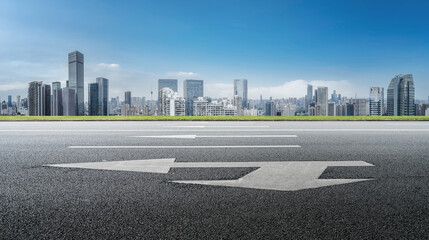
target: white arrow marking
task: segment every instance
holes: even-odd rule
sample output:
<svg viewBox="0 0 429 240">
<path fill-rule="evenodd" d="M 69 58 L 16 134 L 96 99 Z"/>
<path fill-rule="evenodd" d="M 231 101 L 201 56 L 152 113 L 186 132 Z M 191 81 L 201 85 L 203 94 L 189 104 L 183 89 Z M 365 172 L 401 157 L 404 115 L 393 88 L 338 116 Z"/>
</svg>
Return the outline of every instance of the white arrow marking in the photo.
<svg viewBox="0 0 429 240">
<path fill-rule="evenodd" d="M 145 138 L 172 138 L 185 139 L 205 138 L 294 138 L 298 136 L 296 135 L 203 135 L 205 136 L 198 135 L 200 136 L 194 135 L 159 135 L 157 136 L 130 136 L 128 137 Z"/>
<path fill-rule="evenodd" d="M 318 179 L 328 166 L 374 166 L 364 161 L 329 161 L 323 162 L 319 161 L 287 162 L 175 162 L 174 158 L 168 159 L 135 160 L 129 161 L 97 162 L 47 165 L 53 167 L 78 168 L 89 169 L 110 170 L 155 173 L 168 173 L 171 168 L 226 168 L 249 167 L 258 167 L 258 169 L 236 180 L 189 180 L 171 181 L 175 183 L 208 185 L 261 189 L 283 191 L 292 191 L 336 185 L 370 180 L 372 179 Z"/>
</svg>

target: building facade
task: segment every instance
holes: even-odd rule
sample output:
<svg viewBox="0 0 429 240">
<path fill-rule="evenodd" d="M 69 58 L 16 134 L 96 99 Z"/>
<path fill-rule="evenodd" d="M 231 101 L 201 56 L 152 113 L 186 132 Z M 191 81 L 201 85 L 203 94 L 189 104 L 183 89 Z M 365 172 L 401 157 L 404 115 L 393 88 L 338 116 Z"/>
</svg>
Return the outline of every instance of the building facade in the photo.
<svg viewBox="0 0 429 240">
<path fill-rule="evenodd" d="M 76 102 L 75 106 L 76 108 L 76 113 L 73 115 L 82 116 L 85 114 L 84 95 L 84 55 L 77 51 L 75 51 L 68 54 L 68 65 L 69 75 L 68 73 L 69 79 L 69 88 L 74 89 L 76 97 L 75 96 Z M 73 106 L 71 103 L 67 103 L 68 107 Z"/>
<path fill-rule="evenodd" d="M 234 82 L 234 92 L 233 96 L 239 96 L 241 99 L 242 103 L 240 104 L 241 109 L 247 109 L 249 108 L 248 103 L 248 83 L 247 79 L 235 79 Z"/>
<path fill-rule="evenodd" d="M 390 83 L 387 92 L 387 115 L 392 116 L 411 116 L 415 115 L 415 91 L 413 77 L 411 73 L 406 75 L 399 75 L 393 78 Z"/>
</svg>

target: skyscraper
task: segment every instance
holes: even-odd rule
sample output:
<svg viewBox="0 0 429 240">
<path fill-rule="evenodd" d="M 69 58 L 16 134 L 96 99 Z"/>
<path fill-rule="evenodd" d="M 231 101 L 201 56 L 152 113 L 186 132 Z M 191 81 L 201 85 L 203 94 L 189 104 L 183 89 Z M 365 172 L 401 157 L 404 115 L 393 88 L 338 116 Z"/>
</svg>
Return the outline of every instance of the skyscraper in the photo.
<svg viewBox="0 0 429 240">
<path fill-rule="evenodd" d="M 307 84 L 307 94 L 305 98 L 305 108 L 306 112 L 309 112 L 309 107 L 310 105 L 313 101 L 313 86 L 309 84 Z"/>
<path fill-rule="evenodd" d="M 85 112 L 84 99 L 84 55 L 77 51 L 75 51 L 68 54 L 69 72 L 69 87 L 75 90 L 76 97 L 76 101 L 75 108 L 76 106 L 76 111 L 75 115 L 79 116 L 83 116 Z M 72 106 L 69 102 L 67 106 Z"/>
<path fill-rule="evenodd" d="M 161 89 L 165 88 L 169 88 L 173 90 L 174 92 L 178 92 L 178 80 L 176 79 L 159 79 L 158 82 L 158 93 L 159 93 Z"/>
<path fill-rule="evenodd" d="M 108 102 L 109 94 L 109 80 L 105 78 L 100 77 L 96 79 L 96 83 L 99 85 L 98 88 L 99 94 L 98 92 L 99 102 L 99 115 L 102 116 L 108 116 L 109 114 Z"/>
<path fill-rule="evenodd" d="M 272 101 L 268 101 L 265 105 L 265 116 L 277 116 L 277 112 L 275 103 Z"/>
<path fill-rule="evenodd" d="M 320 107 L 320 116 L 328 116 L 328 88 L 326 87 L 318 87 L 317 90 L 317 105 L 321 106 Z"/>
<path fill-rule="evenodd" d="M 379 87 L 371 87 L 370 89 L 369 108 L 369 115 L 372 116 L 382 116 L 383 102 L 383 88 Z"/>
<path fill-rule="evenodd" d="M 43 84 L 42 82 L 33 82 L 29 83 L 28 95 L 29 103 L 29 115 L 32 116 L 50 116 L 51 114 L 51 90 L 50 85 Z"/>
<path fill-rule="evenodd" d="M 387 115 L 392 116 L 411 116 L 415 115 L 415 91 L 413 77 L 411 73 L 406 75 L 399 75 L 393 78 L 390 83 L 387 92 Z"/>
<path fill-rule="evenodd" d="M 124 104 L 128 104 L 131 108 L 131 91 L 126 91 L 125 94 L 125 99 Z"/>
<path fill-rule="evenodd" d="M 88 115 L 91 116 L 99 116 L 100 114 L 100 100 L 99 93 L 102 91 L 99 91 L 99 83 L 91 83 L 89 84 L 88 85 Z"/>
<path fill-rule="evenodd" d="M 62 104 L 63 106 L 62 99 L 62 95 L 61 82 L 53 82 L 52 85 L 52 116 L 62 116 L 63 114 L 63 109 Z"/>
<path fill-rule="evenodd" d="M 12 107 L 12 97 L 10 94 L 8 97 L 7 107 L 10 108 Z"/>
<path fill-rule="evenodd" d="M 234 96 L 238 96 L 241 97 L 242 101 L 241 107 L 244 108 L 248 108 L 248 83 L 247 79 L 235 79 L 234 82 Z"/>
<path fill-rule="evenodd" d="M 67 81 L 66 86 L 66 87 L 62 89 L 63 111 L 63 115 L 66 116 L 72 116 L 76 115 L 76 94 L 75 89 L 70 87 L 69 81 Z"/>
<path fill-rule="evenodd" d="M 203 97 L 204 93 L 203 84 L 203 80 L 185 80 L 184 83 L 184 89 L 183 87 L 184 92 L 184 96 L 186 103 L 186 108 L 185 106 L 187 116 L 191 116 L 193 113 L 193 99 L 200 97 Z"/>
</svg>

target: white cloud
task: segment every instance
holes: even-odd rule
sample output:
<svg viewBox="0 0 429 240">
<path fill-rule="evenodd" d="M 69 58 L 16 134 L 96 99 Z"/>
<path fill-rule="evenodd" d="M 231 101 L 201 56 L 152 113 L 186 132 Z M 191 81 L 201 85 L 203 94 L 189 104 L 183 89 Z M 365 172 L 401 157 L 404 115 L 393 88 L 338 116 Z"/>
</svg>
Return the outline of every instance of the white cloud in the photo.
<svg viewBox="0 0 429 240">
<path fill-rule="evenodd" d="M 13 83 L 0 84 L 0 91 L 4 91 L 19 90 L 27 89 L 28 87 L 28 83 L 16 82 L 11 82 Z"/>
<path fill-rule="evenodd" d="M 118 70 L 120 69 L 120 65 L 119 64 L 111 63 L 113 64 L 100 63 L 96 65 L 98 66 L 98 67 L 102 69 L 114 70 Z"/>
<path fill-rule="evenodd" d="M 177 77 L 195 77 L 200 75 L 194 72 L 189 72 L 179 71 L 177 72 L 171 72 L 167 73 L 168 76 Z"/>
</svg>

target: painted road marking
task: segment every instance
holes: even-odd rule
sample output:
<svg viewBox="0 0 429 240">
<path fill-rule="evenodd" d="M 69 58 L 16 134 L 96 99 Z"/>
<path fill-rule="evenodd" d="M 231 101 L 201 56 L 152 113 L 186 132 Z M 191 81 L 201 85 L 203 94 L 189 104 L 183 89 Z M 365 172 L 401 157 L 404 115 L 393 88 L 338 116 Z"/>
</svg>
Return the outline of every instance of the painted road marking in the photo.
<svg viewBox="0 0 429 240">
<path fill-rule="evenodd" d="M 70 146 L 67 148 L 76 149 L 194 149 L 192 148 L 199 149 L 222 148 L 299 148 L 302 146 L 296 145 L 258 145 L 260 146 L 252 145 L 245 145 L 241 146 Z"/>
<path fill-rule="evenodd" d="M 172 138 L 185 139 L 206 138 L 295 138 L 298 136 L 296 135 L 161 135 L 157 136 L 130 136 L 128 137 L 143 138 Z"/>
<path fill-rule="evenodd" d="M 157 173 L 167 174 L 171 168 L 227 168 L 250 167 L 257 167 L 258 169 L 236 180 L 184 180 L 170 181 L 176 183 L 234 187 L 284 191 L 293 191 L 330 186 L 335 185 L 367 181 L 373 179 L 318 179 L 327 167 L 340 166 L 374 166 L 364 161 L 317 161 L 273 162 L 175 162 L 174 158 L 166 159 L 135 160 L 127 161 L 95 162 L 45 165 L 52 167 L 75 168 L 105 170 L 128 171 L 134 172 Z"/>
<path fill-rule="evenodd" d="M 234 126 L 224 126 L 220 125 L 202 126 L 192 126 L 174 125 L 167 125 L 163 127 L 178 128 L 213 128 L 268 128 L 271 126 L 261 126 L 257 125 L 249 126 L 244 126 L 240 125 Z"/>
<path fill-rule="evenodd" d="M 429 130 L 428 128 L 422 129 L 332 129 L 326 128 L 328 129 L 228 129 L 224 130 L 220 129 L 160 129 L 124 129 L 120 130 L 116 129 L 60 129 L 56 130 L 52 129 L 13 129 L 1 129 L 0 132 L 428 132 Z"/>
</svg>

